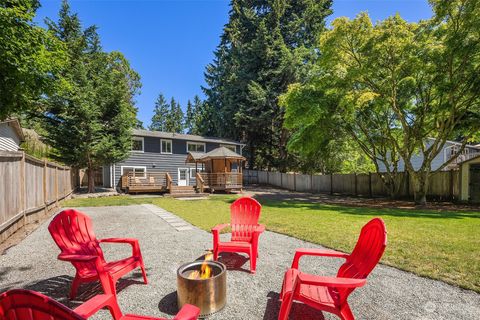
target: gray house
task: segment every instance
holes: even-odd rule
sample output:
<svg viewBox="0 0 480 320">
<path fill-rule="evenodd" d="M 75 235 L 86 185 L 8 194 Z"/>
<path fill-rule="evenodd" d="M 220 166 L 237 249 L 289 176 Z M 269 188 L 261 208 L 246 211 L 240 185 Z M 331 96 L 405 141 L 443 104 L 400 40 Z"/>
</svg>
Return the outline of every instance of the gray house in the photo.
<svg viewBox="0 0 480 320">
<path fill-rule="evenodd" d="M 453 141 L 447 141 L 444 146 L 442 151 L 435 157 L 431 164 L 431 169 L 436 170 L 458 152 L 459 148 L 461 147 L 461 143 Z M 452 169 L 458 168 L 458 164 L 464 161 L 468 160 L 472 158 L 480 155 L 480 145 L 467 145 L 463 151 L 459 156 L 443 169 L 444 171 Z M 413 167 L 417 170 L 420 168 L 423 161 L 423 154 L 416 154 L 411 159 Z M 398 166 L 399 173 L 405 171 L 404 161 L 400 159 Z M 378 162 L 379 166 L 380 172 L 386 172 L 385 167 L 382 162 Z M 426 146 L 427 148 L 433 143 L 434 139 L 430 138 L 427 141 Z"/>
<path fill-rule="evenodd" d="M 196 177 L 195 164 L 186 162 L 188 153 L 207 153 L 219 147 L 225 147 L 241 155 L 244 144 L 231 140 L 213 137 L 207 137 L 195 135 L 143 130 L 134 130 L 133 135 L 133 146 L 129 156 L 126 160 L 107 166 L 103 167 L 103 185 L 106 187 L 120 187 L 122 182 L 122 176 L 126 175 L 133 171 L 139 177 L 157 173 L 167 173 L 171 176 L 173 185 L 180 186 L 194 186 L 196 183 Z M 203 169 L 196 167 L 199 171 Z"/>
</svg>

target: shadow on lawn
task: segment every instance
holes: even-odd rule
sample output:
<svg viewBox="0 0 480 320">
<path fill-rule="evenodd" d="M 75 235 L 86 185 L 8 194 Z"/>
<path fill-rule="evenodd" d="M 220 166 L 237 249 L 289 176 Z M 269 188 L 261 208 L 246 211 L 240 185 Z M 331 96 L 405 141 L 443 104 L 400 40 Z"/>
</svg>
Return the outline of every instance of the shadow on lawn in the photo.
<svg viewBox="0 0 480 320">
<path fill-rule="evenodd" d="M 320 311 L 312 308 L 302 303 L 293 302 L 291 310 L 289 319 L 304 320 L 325 320 L 323 313 Z M 270 291 L 267 296 L 268 301 L 266 306 L 264 315 L 263 320 L 277 320 L 279 311 L 281 303 L 279 300 L 279 293 Z"/>
<path fill-rule="evenodd" d="M 434 210 L 409 209 L 395 208 L 376 208 L 347 206 L 343 206 L 332 204 L 319 203 L 314 200 L 310 201 L 306 200 L 302 201 L 294 200 L 272 200 L 267 196 L 259 195 L 255 197 L 261 204 L 264 208 L 273 207 L 271 208 L 292 209 L 314 210 L 320 213 L 323 211 L 335 211 L 342 214 L 365 216 L 386 216 L 399 217 L 422 218 L 460 219 L 465 218 L 480 218 L 480 212 L 470 211 L 460 211 L 456 212 L 452 211 Z"/>
</svg>

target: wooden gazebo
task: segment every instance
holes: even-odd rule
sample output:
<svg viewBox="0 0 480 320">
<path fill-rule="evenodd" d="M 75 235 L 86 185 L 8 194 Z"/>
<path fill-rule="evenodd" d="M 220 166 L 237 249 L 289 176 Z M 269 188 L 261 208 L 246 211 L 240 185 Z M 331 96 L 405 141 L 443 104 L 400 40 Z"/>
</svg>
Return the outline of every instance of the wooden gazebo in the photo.
<svg viewBox="0 0 480 320">
<path fill-rule="evenodd" d="M 207 153 L 190 152 L 187 156 L 186 163 L 195 163 L 196 175 L 196 186 L 198 191 L 203 192 L 208 189 L 211 193 L 217 190 L 223 190 L 228 192 L 234 190 L 240 190 L 243 188 L 242 179 L 242 168 L 243 162 L 247 159 L 239 154 L 225 147 L 219 147 Z"/>
</svg>

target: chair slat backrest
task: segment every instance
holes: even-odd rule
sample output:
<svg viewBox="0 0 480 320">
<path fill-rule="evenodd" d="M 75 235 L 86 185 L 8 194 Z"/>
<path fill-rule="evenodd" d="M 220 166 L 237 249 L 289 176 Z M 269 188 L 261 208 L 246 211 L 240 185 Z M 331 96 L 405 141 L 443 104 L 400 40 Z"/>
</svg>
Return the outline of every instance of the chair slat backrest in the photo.
<svg viewBox="0 0 480 320">
<path fill-rule="evenodd" d="M 250 241 L 252 238 L 254 229 L 258 224 L 259 219 L 261 211 L 261 205 L 255 199 L 247 197 L 243 197 L 238 199 L 230 206 L 231 216 L 232 241 Z"/>
<path fill-rule="evenodd" d="M 353 251 L 346 261 L 339 269 L 337 276 L 342 277 L 360 279 L 365 279 L 371 272 L 379 262 L 385 250 L 387 243 L 387 233 L 385 225 L 382 219 L 378 218 L 374 218 L 367 223 L 362 229 L 359 238 Z M 346 289 L 344 290 L 339 290 L 341 301 L 345 301 L 348 296 L 354 289 Z"/>
<path fill-rule="evenodd" d="M 3 320 L 86 320 L 83 318 L 76 314 L 70 309 L 50 298 L 39 293 L 27 290 L 15 289 L 0 294 L 0 319 Z"/>
<path fill-rule="evenodd" d="M 49 225 L 48 229 L 55 242 L 63 254 L 93 255 L 98 256 L 104 261 L 104 257 L 98 241 L 93 231 L 93 227 L 90 217 L 74 209 L 67 209 L 56 215 Z M 74 265 L 79 272 L 90 270 L 95 270 L 95 266 L 93 262 L 81 263 L 75 262 Z"/>
</svg>

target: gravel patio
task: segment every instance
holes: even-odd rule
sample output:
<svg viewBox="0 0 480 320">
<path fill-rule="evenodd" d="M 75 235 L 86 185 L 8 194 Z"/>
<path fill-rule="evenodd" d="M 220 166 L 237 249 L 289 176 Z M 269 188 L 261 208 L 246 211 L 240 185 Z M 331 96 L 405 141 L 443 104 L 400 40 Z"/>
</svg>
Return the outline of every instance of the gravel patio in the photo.
<svg viewBox="0 0 480 320">
<path fill-rule="evenodd" d="M 181 219 L 166 218 L 161 209 L 152 205 L 134 205 L 136 206 L 79 208 L 92 217 L 97 238 L 118 237 L 133 237 L 139 239 L 149 279 L 149 285 L 144 285 L 138 272 L 121 279 L 118 285 L 120 306 L 124 312 L 158 316 L 169 316 L 176 313 L 176 269 L 180 264 L 200 258 L 211 246 L 212 238 L 209 233 L 182 223 Z M 355 291 L 350 297 L 350 304 L 357 319 L 480 319 L 480 295 L 474 292 L 461 289 L 441 282 L 419 277 L 384 265 L 379 265 L 370 276 L 366 286 Z M 296 247 L 319 247 L 313 244 L 272 232 L 266 232 L 261 236 L 257 274 L 251 275 L 248 271 L 250 262 L 242 256 L 233 254 L 223 255 L 221 259 L 231 269 L 228 273 L 228 298 L 227 307 L 208 319 L 255 319 L 272 320 L 277 318 L 279 306 L 278 297 L 285 269 L 291 264 Z M 70 301 L 66 298 L 75 271 L 70 264 L 56 260 L 59 251 L 47 230 L 48 220 L 20 243 L 6 251 L 0 258 L 0 292 L 13 288 L 26 288 L 39 291 L 71 307 L 75 307 L 100 289 L 98 285 L 86 285 L 81 287 L 78 301 Z M 341 261 L 335 259 L 306 257 L 301 260 L 301 271 L 326 275 L 334 275 Z M 295 319 L 337 319 L 334 315 L 320 313 L 297 303 L 292 310 Z M 109 244 L 103 246 L 107 260 L 124 257 L 130 254 L 130 247 L 126 245 Z M 110 319 L 106 311 L 102 311 L 91 319 Z"/>
</svg>

